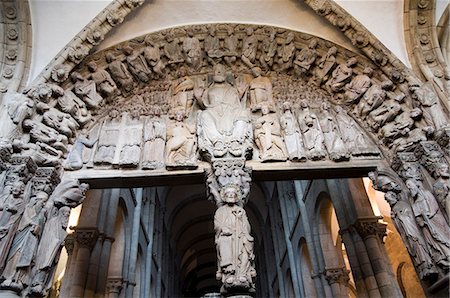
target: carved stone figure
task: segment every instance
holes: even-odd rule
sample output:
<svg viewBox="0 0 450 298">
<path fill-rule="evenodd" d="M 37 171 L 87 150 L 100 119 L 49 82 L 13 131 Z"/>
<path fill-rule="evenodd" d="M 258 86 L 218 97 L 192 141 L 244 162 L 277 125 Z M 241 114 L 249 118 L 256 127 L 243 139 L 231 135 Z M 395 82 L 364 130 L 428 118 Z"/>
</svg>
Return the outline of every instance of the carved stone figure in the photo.
<svg viewBox="0 0 450 298">
<path fill-rule="evenodd" d="M 389 100 L 384 102 L 381 106 L 369 113 L 367 120 L 368 125 L 374 130 L 376 131 L 386 123 L 394 120 L 396 116 L 402 112 L 402 107 L 397 101 Z"/>
<path fill-rule="evenodd" d="M 275 30 L 271 30 L 270 35 L 262 40 L 262 44 L 261 48 L 262 52 L 259 59 L 260 63 L 263 68 L 267 70 L 272 68 L 274 61 L 275 56 L 277 52 L 278 43 L 276 39 L 276 32 Z"/>
<path fill-rule="evenodd" d="M 445 211 L 448 223 L 450 216 L 450 183 L 449 179 L 450 175 L 449 170 L 449 166 L 445 163 L 439 163 L 435 171 L 435 174 L 437 178 L 433 186 L 433 190 L 437 200 L 441 206 L 442 210 Z"/>
<path fill-rule="evenodd" d="M 345 85 L 345 102 L 348 104 L 356 103 L 372 84 L 371 79 L 373 72 L 372 68 L 368 67 L 365 67 L 363 73 L 359 74 L 352 78 L 352 79 L 349 83 Z"/>
<path fill-rule="evenodd" d="M 76 207 L 82 203 L 85 197 L 86 193 L 89 188 L 89 185 L 85 183 L 81 183 L 75 179 L 65 179 L 60 182 L 51 195 L 50 200 L 56 207 L 65 206 L 72 208 Z"/>
<path fill-rule="evenodd" d="M 183 50 L 185 54 L 185 59 L 186 63 L 187 63 L 195 69 L 199 69 L 197 68 L 201 65 L 202 59 L 202 51 L 199 39 L 198 38 L 194 36 L 194 31 L 193 33 L 192 29 L 188 29 L 187 34 L 188 36 L 184 38 L 183 45 Z"/>
<path fill-rule="evenodd" d="M 226 81 L 225 67 L 218 63 L 214 68 L 213 83 L 205 90 L 198 91 L 196 97 L 200 105 L 206 109 L 198 115 L 198 126 L 199 146 L 202 151 L 207 152 L 212 156 L 217 157 L 221 157 L 228 153 L 237 157 L 243 156 L 250 150 L 252 143 L 252 129 L 248 114 L 240 100 L 239 93 L 237 89 Z"/>
<path fill-rule="evenodd" d="M 169 169 L 185 168 L 190 169 L 197 167 L 196 150 L 196 142 L 195 135 L 196 129 L 194 125 L 187 124 L 184 120 L 186 116 L 184 110 L 178 110 L 175 115 L 175 119 L 170 121 L 167 127 L 166 159 L 166 167 Z"/>
<path fill-rule="evenodd" d="M 68 141 L 66 136 L 60 134 L 55 130 L 39 122 L 33 121 L 35 120 L 26 119 L 23 123 L 24 130 L 29 132 L 31 140 L 34 142 L 39 142 L 47 144 L 52 147 L 62 152 L 67 152 L 66 145 Z"/>
<path fill-rule="evenodd" d="M 449 125 L 448 121 L 440 104 L 439 99 L 430 83 L 425 83 L 420 88 L 418 84 L 413 84 L 410 86 L 410 90 L 413 94 L 413 98 L 419 105 L 422 108 L 424 120 L 430 125 L 434 125 L 435 129 L 438 130 Z"/>
<path fill-rule="evenodd" d="M 13 182 L 10 188 L 8 187 L 10 191 L 2 198 L 4 205 L 0 206 L 0 268 L 4 268 L 7 255 L 10 248 L 21 217 L 26 205 L 28 198 L 24 198 L 29 194 L 25 194 L 25 185 L 22 181 L 18 180 Z"/>
<path fill-rule="evenodd" d="M 141 152 L 141 146 L 143 130 L 143 126 L 140 120 L 141 109 L 137 107 L 132 109 L 128 116 L 127 116 L 124 129 L 122 133 L 127 136 L 121 149 L 119 157 L 119 167 L 137 167 L 139 164 Z"/>
<path fill-rule="evenodd" d="M 8 109 L 8 113 L 11 119 L 14 124 L 19 125 L 26 119 L 31 117 L 34 105 L 34 102 L 29 98 L 25 94 L 15 93 L 8 96 L 8 103 L 7 107 Z"/>
<path fill-rule="evenodd" d="M 317 52 L 316 48 L 318 44 L 317 40 L 316 39 L 312 39 L 309 44 L 307 49 L 306 47 L 300 51 L 296 53 L 295 58 L 293 63 L 294 65 L 294 69 L 298 76 L 299 75 L 307 75 L 311 74 L 311 69 L 314 63 L 317 58 Z"/>
<path fill-rule="evenodd" d="M 97 148 L 94 158 L 94 164 L 113 164 L 115 155 L 117 141 L 119 137 L 120 131 L 121 120 L 120 113 L 114 109 L 110 111 L 109 116 L 105 121 L 101 130 Z"/>
<path fill-rule="evenodd" d="M 208 58 L 208 62 L 212 65 L 216 64 L 221 60 L 224 55 L 224 53 L 221 49 L 220 44 L 220 40 L 218 36 L 216 36 L 216 31 L 214 25 L 210 25 L 208 29 L 208 34 L 205 38 L 204 43 L 205 52 L 206 52 Z"/>
<path fill-rule="evenodd" d="M 383 137 L 384 143 L 388 144 L 392 143 L 395 139 L 403 137 L 407 135 L 410 131 L 414 124 L 414 120 L 410 117 L 410 113 L 403 112 L 399 115 L 393 121 L 386 124 L 380 129 L 380 133 Z"/>
<path fill-rule="evenodd" d="M 318 79 L 318 83 L 319 85 L 328 80 L 329 75 L 331 74 L 336 64 L 337 47 L 333 46 L 332 46 L 328 51 L 326 55 L 322 57 L 318 63 L 317 64 L 317 68 L 316 75 Z"/>
<path fill-rule="evenodd" d="M 429 127 L 427 128 L 416 128 L 410 131 L 409 132 L 405 137 L 395 139 L 392 144 L 393 148 L 396 148 L 397 153 L 398 152 L 402 152 L 404 151 L 409 152 L 413 152 L 417 146 L 419 144 L 424 141 L 427 141 L 427 137 L 425 132 L 427 131 Z"/>
<path fill-rule="evenodd" d="M 91 119 L 91 115 L 88 110 L 85 103 L 80 99 L 70 90 L 66 90 L 63 96 L 58 97 L 57 101 L 61 111 L 70 115 L 75 119 L 79 126 L 83 126 L 88 123 Z"/>
<path fill-rule="evenodd" d="M 236 60 L 238 55 L 237 46 L 238 48 L 238 38 L 235 34 L 234 36 L 234 30 L 233 28 L 230 24 L 227 28 L 227 35 L 224 40 L 223 45 L 224 59 L 226 63 L 229 67 L 233 67 L 232 66 Z"/>
<path fill-rule="evenodd" d="M 339 64 L 335 70 L 333 71 L 331 76 L 326 84 L 327 88 L 333 93 L 340 92 L 344 89 L 345 85 L 350 81 L 353 74 L 353 67 L 355 67 L 357 63 L 357 59 L 353 57 L 349 59 L 344 63 Z"/>
<path fill-rule="evenodd" d="M 50 288 L 54 270 L 59 257 L 60 252 L 67 234 L 66 230 L 70 212 L 70 208 L 66 206 L 63 206 L 59 208 L 54 207 L 44 228 L 38 250 L 36 256 L 35 267 L 37 271 L 35 275 L 33 276 L 31 284 L 30 293 L 37 296 L 44 296 Z"/>
<path fill-rule="evenodd" d="M 134 82 L 133 78 L 126 66 L 121 60 L 117 58 L 111 53 L 107 53 L 105 56 L 108 65 L 107 69 L 111 75 L 112 79 L 116 82 L 119 87 L 123 88 L 126 92 L 130 92 L 133 88 Z"/>
<path fill-rule="evenodd" d="M 38 247 L 38 243 L 46 217 L 46 211 L 44 207 L 48 197 L 47 193 L 43 192 L 39 192 L 31 197 L 30 201 L 26 207 L 17 229 L 17 231 L 8 254 L 6 262 L 6 266 L 3 271 L 2 276 L 3 281 L 0 286 L 0 288 L 10 289 L 20 293 L 24 286 L 30 284 L 30 273 L 31 268 L 34 263 L 35 255 Z"/>
<path fill-rule="evenodd" d="M 139 53 L 135 53 L 135 51 L 132 47 L 128 46 L 126 46 L 122 49 L 126 56 L 126 60 L 128 67 L 130 71 L 136 78 L 142 82 L 146 83 L 150 81 L 151 70 L 149 69 L 144 57 Z"/>
<path fill-rule="evenodd" d="M 256 143 L 260 152 L 260 157 L 262 161 L 282 161 L 286 160 L 287 155 L 284 144 L 283 139 L 281 136 L 281 127 L 278 118 L 275 113 L 270 113 L 269 105 L 263 104 L 261 107 L 262 116 L 257 119 L 255 125 L 255 129 L 254 134 Z"/>
<path fill-rule="evenodd" d="M 103 100 L 103 98 L 97 93 L 97 89 L 96 84 L 93 80 L 86 80 L 82 77 L 80 73 L 76 72 L 72 72 L 71 76 L 74 86 L 73 92 L 82 99 L 89 108 L 96 109 L 99 107 Z"/>
<path fill-rule="evenodd" d="M 173 115 L 177 110 L 181 109 L 185 111 L 187 118 L 191 113 L 192 108 L 194 101 L 194 81 L 188 76 L 186 68 L 180 67 L 178 71 L 178 78 L 172 81 L 170 89 L 170 111 Z"/>
<path fill-rule="evenodd" d="M 341 137 L 344 143 L 354 157 L 367 156 L 379 156 L 380 153 L 377 148 L 369 138 L 365 135 L 363 131 L 358 125 L 345 111 L 342 107 L 336 105 L 335 109 L 336 113 L 336 119 L 339 129 L 341 133 Z"/>
<path fill-rule="evenodd" d="M 99 92 L 105 99 L 105 97 L 109 97 L 116 92 L 117 88 L 116 84 L 115 83 L 108 72 L 106 70 L 100 69 L 98 68 L 97 64 L 93 61 L 92 61 L 87 64 L 88 69 L 91 73 L 91 75 L 90 76 L 95 83 L 97 92 Z"/>
<path fill-rule="evenodd" d="M 290 102 L 284 102 L 282 107 L 283 113 L 280 119 L 280 123 L 283 133 L 285 143 L 289 159 L 295 161 L 306 161 L 306 156 L 304 146 L 300 130 L 297 123 L 296 118 L 292 112 L 292 107 Z"/>
<path fill-rule="evenodd" d="M 44 143 L 39 142 L 33 143 L 29 142 L 25 142 L 17 139 L 18 140 L 14 140 L 12 144 L 14 152 L 23 156 L 30 156 L 33 160 L 38 166 L 55 166 L 60 163 L 60 159 L 62 152 Z"/>
<path fill-rule="evenodd" d="M 149 38 L 146 38 L 145 41 L 146 46 L 143 51 L 144 58 L 146 59 L 148 65 L 152 68 L 153 72 L 157 74 L 161 77 L 165 76 L 164 75 L 165 64 L 162 60 L 159 46 L 156 42 Z"/>
<path fill-rule="evenodd" d="M 170 33 L 169 32 L 166 36 L 166 41 L 167 41 L 164 46 L 164 52 L 166 56 L 168 59 L 168 64 L 182 63 L 184 60 L 182 53 L 182 50 L 177 39 L 174 39 L 174 36 Z"/>
<path fill-rule="evenodd" d="M 266 105 L 270 110 L 270 111 L 275 112 L 275 104 L 273 100 L 272 88 L 272 84 L 269 78 L 265 77 L 261 75 L 262 70 L 258 67 L 254 67 L 252 71 L 255 77 L 250 83 L 249 89 L 250 105 L 250 109 L 254 112 L 261 109 L 262 105 Z"/>
<path fill-rule="evenodd" d="M 436 200 L 430 192 L 424 188 L 421 181 L 408 179 L 405 183 L 409 190 L 412 197 L 412 208 L 418 224 L 422 231 L 426 241 L 431 249 L 433 261 L 439 266 L 445 270 L 448 270 L 450 265 L 450 244 L 447 236 L 449 227 L 440 211 Z"/>
<path fill-rule="evenodd" d="M 292 65 L 294 58 L 294 56 L 296 49 L 294 41 L 295 35 L 291 32 L 290 31 L 287 35 L 285 40 L 282 46 L 278 48 L 278 69 L 279 71 L 283 71 L 288 69 L 293 66 Z"/>
<path fill-rule="evenodd" d="M 361 98 L 360 102 L 355 106 L 353 114 L 360 116 L 364 119 L 372 111 L 378 108 L 384 101 L 386 97 L 386 93 L 385 89 L 387 85 L 392 85 L 391 81 L 387 80 L 380 84 L 376 83 L 371 85 Z"/>
<path fill-rule="evenodd" d="M 327 102 L 323 102 L 321 106 L 321 111 L 319 123 L 323 133 L 325 146 L 326 146 L 330 159 L 336 161 L 348 160 L 351 157 L 340 135 L 338 127 L 332 114 L 330 110 L 330 106 Z"/>
<path fill-rule="evenodd" d="M 299 111 L 298 119 L 301 131 L 304 137 L 304 143 L 307 155 L 309 159 L 315 160 L 319 160 L 325 158 L 326 154 L 326 150 L 324 146 L 324 139 L 323 134 L 320 127 L 319 122 L 317 115 L 310 110 L 306 101 L 301 101 L 300 104 L 301 111 Z"/>
<path fill-rule="evenodd" d="M 221 294 L 233 291 L 242 290 L 251 292 L 255 292 L 253 279 L 257 275 L 254 267 L 253 238 L 250 234 L 251 230 L 245 210 L 236 203 L 239 201 L 239 187 L 227 186 L 221 193 L 225 204 L 219 207 L 216 211 L 214 217 L 215 239 L 218 261 L 218 270 L 216 274 L 217 279 L 222 281 Z"/>
<path fill-rule="evenodd" d="M 416 223 L 413 212 L 409 204 L 403 201 L 398 201 L 393 206 L 391 212 L 395 225 L 407 247 L 409 253 L 418 269 L 420 278 L 423 279 L 429 278 L 437 274 L 437 270 L 434 268 L 433 263 L 426 244 L 421 236 L 421 233 Z M 388 193 L 385 199 L 392 203 L 396 195 L 392 193 Z"/>
<path fill-rule="evenodd" d="M 83 151 L 84 147 L 92 148 L 99 139 L 93 139 L 91 140 L 87 138 L 87 131 L 83 129 L 81 133 L 77 138 L 71 150 L 68 154 L 64 166 L 65 170 L 80 170 L 83 166 Z"/>
<path fill-rule="evenodd" d="M 43 115 L 43 123 L 69 138 L 73 136 L 79 125 L 69 114 L 63 113 L 57 109 L 46 106 L 44 109 L 45 111 Z"/>
<path fill-rule="evenodd" d="M 245 65 L 251 69 L 254 67 L 258 46 L 258 40 L 256 36 L 254 35 L 254 31 L 252 27 L 251 28 L 250 26 L 246 28 L 246 32 L 247 36 L 244 38 L 242 48 L 242 54 L 241 59 Z"/>
<path fill-rule="evenodd" d="M 144 129 L 144 145 L 143 154 L 142 169 L 156 169 L 164 167 L 164 154 L 166 138 L 166 125 L 164 120 L 161 116 L 161 109 L 157 107 L 154 112 L 154 117 L 147 119 Z"/>
</svg>

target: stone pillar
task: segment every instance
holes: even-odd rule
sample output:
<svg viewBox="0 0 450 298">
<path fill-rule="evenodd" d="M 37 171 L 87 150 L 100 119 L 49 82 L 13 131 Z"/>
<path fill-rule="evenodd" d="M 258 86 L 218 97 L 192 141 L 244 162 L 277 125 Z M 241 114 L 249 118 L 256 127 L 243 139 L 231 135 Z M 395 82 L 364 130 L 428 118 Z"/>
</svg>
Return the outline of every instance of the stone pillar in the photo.
<svg viewBox="0 0 450 298">
<path fill-rule="evenodd" d="M 348 297 L 348 290 L 347 292 L 349 278 L 348 276 L 349 272 L 345 267 L 343 268 L 327 268 L 324 273 L 325 278 L 329 284 L 332 290 L 333 296 L 334 297 Z"/>
<path fill-rule="evenodd" d="M 94 228 L 95 229 L 83 228 L 77 228 L 75 234 L 75 238 L 78 248 L 76 261 L 75 261 L 70 292 L 70 297 L 83 297 L 85 287 L 86 279 L 89 267 L 89 263 L 92 250 L 97 240 L 98 236 L 98 230 Z"/>
<path fill-rule="evenodd" d="M 379 218 L 375 217 L 376 218 L 359 219 L 354 227 L 363 240 L 367 253 L 369 257 L 371 266 L 375 276 L 380 294 L 384 297 L 394 297 L 401 296 L 401 292 L 396 282 L 389 273 L 390 271 L 388 267 L 390 265 L 386 263 L 386 259 L 380 246 L 382 244 L 380 238 L 382 239 L 386 234 L 386 224 L 378 222 Z"/>
<path fill-rule="evenodd" d="M 75 243 L 74 233 L 67 235 L 65 240 L 64 243 L 68 256 L 66 265 L 65 272 L 60 291 L 60 297 L 68 297 L 70 289 L 69 285 L 72 278 L 71 277 L 71 266 L 74 249 Z"/>
<path fill-rule="evenodd" d="M 111 277 L 109 278 L 108 278 L 106 286 L 106 296 L 104 297 L 113 298 L 118 298 L 121 291 L 123 287 L 123 279 L 119 277 Z"/>
</svg>

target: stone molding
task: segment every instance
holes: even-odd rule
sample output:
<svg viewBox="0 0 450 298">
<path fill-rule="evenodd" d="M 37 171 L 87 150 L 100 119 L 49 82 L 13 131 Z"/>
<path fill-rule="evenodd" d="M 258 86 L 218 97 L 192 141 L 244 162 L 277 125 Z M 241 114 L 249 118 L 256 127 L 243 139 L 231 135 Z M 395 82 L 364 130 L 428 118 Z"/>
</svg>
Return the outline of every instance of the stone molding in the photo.
<svg viewBox="0 0 450 298">
<path fill-rule="evenodd" d="M 24 87 L 28 76 L 29 69 L 31 58 L 31 48 L 32 44 L 31 35 L 31 20 L 28 0 L 20 1 L 6 0 L 0 2 L 0 10 L 5 13 L 0 14 L 0 30 L 1 34 L 0 59 L 0 100 L 3 96 L 3 93 L 10 92 L 15 92 Z"/>
</svg>

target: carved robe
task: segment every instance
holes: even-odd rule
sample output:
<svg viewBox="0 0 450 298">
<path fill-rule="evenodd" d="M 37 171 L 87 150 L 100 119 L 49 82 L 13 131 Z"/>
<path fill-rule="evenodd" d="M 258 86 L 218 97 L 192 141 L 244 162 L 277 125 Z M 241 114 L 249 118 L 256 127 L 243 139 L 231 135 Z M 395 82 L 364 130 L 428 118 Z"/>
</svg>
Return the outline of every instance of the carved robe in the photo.
<svg viewBox="0 0 450 298">
<path fill-rule="evenodd" d="M 162 168 L 164 165 L 164 156 L 166 136 L 166 126 L 164 120 L 160 117 L 155 117 L 155 118 L 147 120 L 144 130 L 144 143 L 143 156 L 142 169 L 153 169 Z"/>
<path fill-rule="evenodd" d="M 296 121 L 295 117 L 290 110 L 284 112 L 284 113 L 280 118 L 280 125 L 283 130 L 284 138 L 288 155 L 290 160 L 305 160 L 306 158 L 302 137 Z"/>
</svg>

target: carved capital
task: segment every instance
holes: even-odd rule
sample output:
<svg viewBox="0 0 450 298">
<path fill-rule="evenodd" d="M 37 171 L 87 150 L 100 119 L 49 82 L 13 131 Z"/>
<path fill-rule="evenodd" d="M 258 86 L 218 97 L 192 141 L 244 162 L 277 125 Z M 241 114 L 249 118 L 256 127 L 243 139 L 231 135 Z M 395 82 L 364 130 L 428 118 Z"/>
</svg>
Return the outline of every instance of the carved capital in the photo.
<svg viewBox="0 0 450 298">
<path fill-rule="evenodd" d="M 97 229 L 87 228 L 76 228 L 75 237 L 75 239 L 79 246 L 84 248 L 88 248 L 91 250 L 94 246 L 98 238 L 99 234 L 99 233 Z"/>
<path fill-rule="evenodd" d="M 64 245 L 69 256 L 73 254 L 74 246 L 75 242 L 75 238 L 73 233 L 67 235 L 64 241 Z"/>
<path fill-rule="evenodd" d="M 339 283 L 339 284 L 347 286 L 349 281 L 349 272 L 345 267 L 341 267 L 339 268 L 326 268 L 324 272 L 325 278 L 328 282 L 331 285 L 335 283 Z"/>
<path fill-rule="evenodd" d="M 107 281 L 107 285 L 106 286 L 108 295 L 109 294 L 116 294 L 116 295 L 120 294 L 121 290 L 122 290 L 124 281 L 123 280 L 121 277 L 109 277 Z"/>
<path fill-rule="evenodd" d="M 363 239 L 366 239 L 372 236 L 376 236 L 380 238 L 381 242 L 386 235 L 386 228 L 387 224 L 377 221 L 381 218 L 375 217 L 377 218 L 360 219 L 352 226 Z"/>
</svg>

